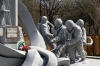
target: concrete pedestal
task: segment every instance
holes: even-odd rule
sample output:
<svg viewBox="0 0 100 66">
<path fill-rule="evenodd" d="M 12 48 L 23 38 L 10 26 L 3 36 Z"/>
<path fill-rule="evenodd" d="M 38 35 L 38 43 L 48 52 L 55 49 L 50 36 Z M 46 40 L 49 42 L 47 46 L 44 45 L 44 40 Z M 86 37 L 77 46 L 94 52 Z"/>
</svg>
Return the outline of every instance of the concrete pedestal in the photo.
<svg viewBox="0 0 100 66">
<path fill-rule="evenodd" d="M 59 58 L 58 61 L 58 66 L 70 66 L 70 60 L 67 58 Z"/>
<path fill-rule="evenodd" d="M 0 56 L 0 66 L 22 66 L 22 65 L 24 61 L 24 59 L 17 58 L 13 58 L 5 57 Z"/>
</svg>

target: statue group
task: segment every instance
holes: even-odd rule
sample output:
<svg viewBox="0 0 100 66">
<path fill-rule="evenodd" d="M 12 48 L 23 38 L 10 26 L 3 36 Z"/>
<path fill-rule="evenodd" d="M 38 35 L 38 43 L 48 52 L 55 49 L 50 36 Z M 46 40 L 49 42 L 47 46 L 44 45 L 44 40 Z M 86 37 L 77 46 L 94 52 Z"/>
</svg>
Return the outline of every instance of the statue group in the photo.
<svg viewBox="0 0 100 66">
<path fill-rule="evenodd" d="M 46 16 L 42 16 L 41 18 L 41 22 L 39 23 L 37 27 L 40 33 L 43 37 L 46 45 L 47 45 L 51 48 L 51 52 L 53 52 L 57 58 L 64 57 L 68 57 L 70 59 L 70 63 L 72 64 L 75 63 L 76 60 L 79 61 L 85 61 L 87 53 L 84 51 L 83 45 L 89 45 L 87 42 L 86 29 L 84 27 L 84 21 L 81 19 L 77 20 L 76 24 L 75 22 L 71 20 L 67 20 L 65 23 L 65 25 L 63 25 L 63 20 L 62 22 L 61 18 L 59 18 L 55 19 L 54 24 L 54 26 L 49 22 L 47 17 Z M 80 56 L 81 59 L 79 60 L 79 54 Z M 50 25 L 51 27 L 51 33 L 50 30 Z"/>
<path fill-rule="evenodd" d="M 57 18 L 54 22 L 54 26 L 53 24 L 49 22 L 48 18 L 46 16 L 42 16 L 41 18 L 41 22 L 39 23 L 37 27 L 38 28 L 38 32 L 35 26 L 34 22 L 28 10 L 23 3 L 22 0 L 0 0 L 0 66 L 70 66 L 70 62 L 71 64 L 75 63 L 76 60 L 79 60 L 79 54 L 81 58 L 80 62 L 81 61 L 85 61 L 86 57 L 86 53 L 84 50 L 83 45 L 91 45 L 93 42 L 91 38 L 86 36 L 86 31 L 84 27 L 84 21 L 81 19 L 80 19 L 75 23 L 71 20 L 67 20 L 65 23 L 65 25 L 63 25 L 63 21 L 59 18 Z M 23 29 L 29 38 L 30 40 L 30 45 L 29 47 L 27 43 L 24 39 L 23 33 L 22 31 Z M 51 49 L 50 51 L 46 50 L 46 45 L 48 45 Z M 86 39 L 89 38 L 91 41 L 91 43 L 87 43 Z M 18 26 L 18 22 L 19 24 L 21 26 Z M 17 10 L 18 8 L 18 12 Z"/>
</svg>

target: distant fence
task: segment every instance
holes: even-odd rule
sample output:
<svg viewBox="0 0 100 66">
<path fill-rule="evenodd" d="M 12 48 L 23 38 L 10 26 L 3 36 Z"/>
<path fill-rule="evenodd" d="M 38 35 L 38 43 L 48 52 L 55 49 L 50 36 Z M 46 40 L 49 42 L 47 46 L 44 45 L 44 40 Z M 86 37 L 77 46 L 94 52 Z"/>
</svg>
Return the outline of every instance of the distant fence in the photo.
<svg viewBox="0 0 100 66">
<path fill-rule="evenodd" d="M 87 53 L 87 55 L 95 56 L 99 55 L 97 56 L 100 56 L 100 35 L 90 35 L 90 36 L 93 40 L 93 44 L 90 46 L 84 46 L 84 48 Z"/>
<path fill-rule="evenodd" d="M 100 57 L 100 35 L 89 35 L 93 40 L 93 44 L 90 46 L 84 46 L 84 48 L 87 53 L 87 55 L 95 56 L 99 55 Z M 28 37 L 24 37 L 25 41 L 27 41 L 30 45 L 30 39 L 29 41 Z M 51 47 L 47 46 L 47 49 L 50 50 L 50 48 Z M 88 40 L 88 42 L 89 42 L 89 41 Z"/>
</svg>

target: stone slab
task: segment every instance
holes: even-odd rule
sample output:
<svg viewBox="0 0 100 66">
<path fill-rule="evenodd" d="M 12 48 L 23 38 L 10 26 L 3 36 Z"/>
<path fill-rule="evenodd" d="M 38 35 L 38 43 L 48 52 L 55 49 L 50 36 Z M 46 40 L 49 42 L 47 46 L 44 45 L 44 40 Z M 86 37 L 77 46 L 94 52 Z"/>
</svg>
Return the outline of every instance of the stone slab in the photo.
<svg viewBox="0 0 100 66">
<path fill-rule="evenodd" d="M 24 61 L 24 59 L 17 58 L 13 58 L 5 57 L 0 56 L 0 66 L 22 66 L 22 65 Z"/>
<path fill-rule="evenodd" d="M 5 46 L 1 44 L 0 45 L 0 56 L 8 57 L 15 58 L 25 58 L 25 52 L 23 51 L 13 49 Z"/>
<path fill-rule="evenodd" d="M 28 53 L 26 58 L 25 61 L 22 66 L 42 66 L 43 65 L 43 61 L 40 55 L 37 51 L 38 50 L 32 49 L 27 51 L 29 52 Z"/>
<path fill-rule="evenodd" d="M 58 66 L 57 59 L 55 55 L 54 56 L 54 52 L 53 54 L 52 52 L 39 47 L 33 46 L 29 46 L 33 49 L 36 49 L 39 53 L 39 54 L 45 58 L 46 58 L 47 61 L 48 59 L 46 66 Z"/>
<path fill-rule="evenodd" d="M 70 59 L 68 58 L 59 58 L 58 61 L 58 66 L 70 66 Z"/>
</svg>

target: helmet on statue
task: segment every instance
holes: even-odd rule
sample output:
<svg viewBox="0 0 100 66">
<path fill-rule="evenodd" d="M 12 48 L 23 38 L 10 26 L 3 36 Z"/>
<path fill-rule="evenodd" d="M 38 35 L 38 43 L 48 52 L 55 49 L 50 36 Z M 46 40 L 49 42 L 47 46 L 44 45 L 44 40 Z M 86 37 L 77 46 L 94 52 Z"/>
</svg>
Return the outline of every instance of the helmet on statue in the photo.
<svg viewBox="0 0 100 66">
<path fill-rule="evenodd" d="M 49 21 L 48 20 L 46 16 L 42 16 L 41 19 L 41 23 L 45 23 Z"/>
<path fill-rule="evenodd" d="M 58 18 L 54 21 L 54 25 L 58 28 L 62 26 L 62 20 L 59 18 Z"/>
<path fill-rule="evenodd" d="M 84 21 L 82 19 L 78 19 L 76 23 L 78 25 L 82 28 L 83 26 L 84 28 Z"/>
</svg>

